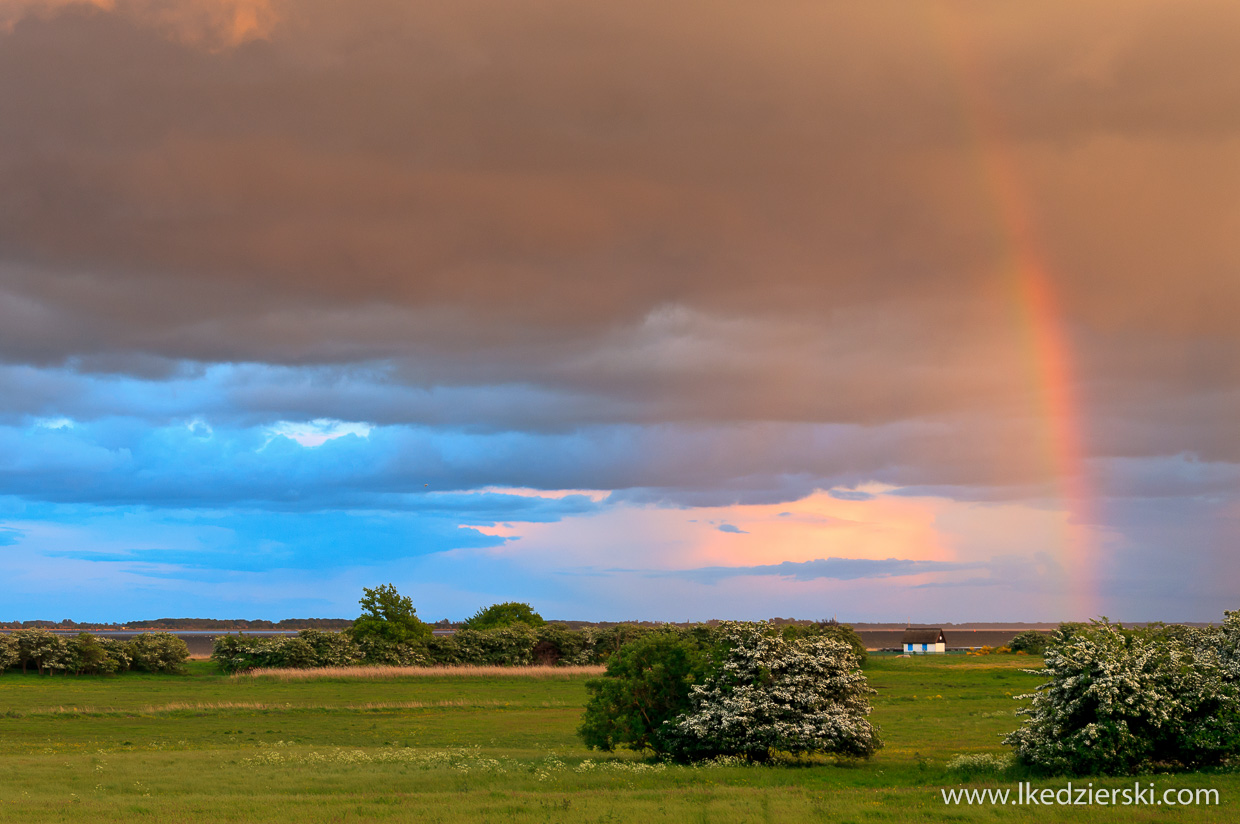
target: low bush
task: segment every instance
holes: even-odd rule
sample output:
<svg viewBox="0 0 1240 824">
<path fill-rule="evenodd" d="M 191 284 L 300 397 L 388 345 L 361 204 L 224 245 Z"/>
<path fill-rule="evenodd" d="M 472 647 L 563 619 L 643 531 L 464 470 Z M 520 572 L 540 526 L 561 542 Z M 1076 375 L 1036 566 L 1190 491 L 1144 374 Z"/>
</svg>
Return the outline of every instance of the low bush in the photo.
<svg viewBox="0 0 1240 824">
<path fill-rule="evenodd" d="M 1042 772 L 1074 775 L 1129 774 L 1151 769 L 1193 769 L 1218 765 L 1240 753 L 1240 672 L 1235 654 L 1240 643 L 1240 613 L 1228 613 L 1222 628 L 1201 629 L 1156 626 L 1141 630 L 1126 629 L 1103 620 L 1087 625 L 1071 625 L 1055 632 L 1044 654 L 1046 670 L 1029 672 L 1050 676 L 1032 697 L 1025 724 L 1004 739 L 1022 763 Z"/>
<path fill-rule="evenodd" d="M 682 761 L 736 755 L 763 762 L 779 751 L 794 754 L 824 753 L 866 758 L 882 746 L 877 728 L 868 721 L 870 687 L 849 644 L 829 637 L 811 636 L 790 641 L 774 633 L 767 624 L 724 623 L 717 632 L 725 648 L 711 673 L 691 690 L 689 710 L 678 721 L 670 738 L 672 754 Z"/>
<path fill-rule="evenodd" d="M 140 634 L 127 641 L 125 650 L 131 660 L 130 669 L 155 673 L 181 672 L 189 656 L 188 648 L 184 640 L 170 633 L 164 632 L 150 632 Z"/>
<path fill-rule="evenodd" d="M 693 685 L 704 677 L 710 666 L 708 656 L 697 639 L 684 633 L 665 632 L 648 634 L 624 646 L 609 658 L 604 677 L 587 682 L 586 686 L 591 695 L 578 734 L 589 748 L 610 751 L 620 746 L 636 749 L 649 749 L 661 754 L 670 752 L 674 746 L 675 724 L 690 708 L 690 696 Z"/>
<path fill-rule="evenodd" d="M 1049 634 L 1035 630 L 1027 630 L 1016 635 L 1008 645 L 1012 652 L 1022 652 L 1033 655 L 1042 655 L 1048 645 L 1050 640 Z"/>
</svg>

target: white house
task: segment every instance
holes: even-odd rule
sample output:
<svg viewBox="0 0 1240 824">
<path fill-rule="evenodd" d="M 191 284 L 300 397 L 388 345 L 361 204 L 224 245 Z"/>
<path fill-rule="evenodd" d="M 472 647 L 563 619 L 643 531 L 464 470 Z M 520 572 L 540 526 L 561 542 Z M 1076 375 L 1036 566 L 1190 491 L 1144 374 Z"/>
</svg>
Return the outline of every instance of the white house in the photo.
<svg viewBox="0 0 1240 824">
<path fill-rule="evenodd" d="M 939 628 L 905 628 L 902 639 L 902 647 L 905 654 L 941 654 L 946 652 L 945 637 L 943 631 Z"/>
</svg>

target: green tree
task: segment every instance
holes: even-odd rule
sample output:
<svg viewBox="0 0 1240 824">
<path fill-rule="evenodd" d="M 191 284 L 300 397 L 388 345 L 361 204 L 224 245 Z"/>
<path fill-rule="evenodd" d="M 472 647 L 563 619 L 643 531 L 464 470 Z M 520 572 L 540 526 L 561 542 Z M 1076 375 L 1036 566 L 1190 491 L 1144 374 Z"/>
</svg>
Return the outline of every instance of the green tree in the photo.
<svg viewBox="0 0 1240 824">
<path fill-rule="evenodd" d="M 636 749 L 651 749 L 659 753 L 667 753 L 670 745 L 668 738 L 678 717 L 689 708 L 691 686 L 705 675 L 711 664 L 700 642 L 686 634 L 656 631 L 623 645 L 609 657 L 604 677 L 586 682 L 586 686 L 591 695 L 578 734 L 589 748 L 610 751 L 620 746 Z"/>
<path fill-rule="evenodd" d="M 505 602 L 482 609 L 462 623 L 462 628 L 482 631 L 521 624 L 536 628 L 541 627 L 546 623 L 542 616 L 535 612 L 529 604 L 517 602 Z"/>
<path fill-rule="evenodd" d="M 374 588 L 363 588 L 364 596 L 358 601 L 364 613 L 355 620 L 351 628 L 351 635 L 360 642 L 369 639 L 380 643 L 416 645 L 424 642 L 432 636 L 431 628 L 417 618 L 415 609 L 409 597 L 401 596 L 391 583 Z"/>
</svg>

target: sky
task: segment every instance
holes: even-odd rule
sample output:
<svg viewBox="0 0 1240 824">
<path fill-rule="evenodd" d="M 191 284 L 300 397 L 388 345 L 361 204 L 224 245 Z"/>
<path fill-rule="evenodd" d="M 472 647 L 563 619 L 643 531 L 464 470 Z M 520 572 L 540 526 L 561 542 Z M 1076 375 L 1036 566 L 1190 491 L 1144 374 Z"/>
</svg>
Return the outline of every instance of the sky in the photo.
<svg viewBox="0 0 1240 824">
<path fill-rule="evenodd" d="M 161 617 L 355 617 L 362 587 L 393 582 L 427 620 L 464 618 L 489 603 L 524 600 L 548 618 L 592 620 L 798 617 L 866 621 L 1216 620 L 1240 604 L 1240 106 L 1240 5 L 1227 2 L 856 3 L 625 0 L 621 3 L 362 0 L 0 0 L 0 620 L 120 621 Z"/>
</svg>

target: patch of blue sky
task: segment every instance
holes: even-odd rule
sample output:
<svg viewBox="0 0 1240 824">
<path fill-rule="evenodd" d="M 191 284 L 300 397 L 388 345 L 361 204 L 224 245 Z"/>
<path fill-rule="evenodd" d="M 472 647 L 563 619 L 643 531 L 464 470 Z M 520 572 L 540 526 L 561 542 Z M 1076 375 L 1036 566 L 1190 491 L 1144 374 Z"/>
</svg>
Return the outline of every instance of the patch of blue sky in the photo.
<svg viewBox="0 0 1240 824">
<path fill-rule="evenodd" d="M 508 540 L 459 525 L 454 518 L 416 513 L 330 511 L 316 512 L 161 510 L 127 506 L 106 508 L 82 505 L 25 506 L 20 523 L 20 549 L 49 559 L 62 558 L 106 564 L 157 564 L 185 568 L 255 571 L 285 568 L 321 569 L 360 564 L 377 564 L 456 549 L 500 546 Z"/>
<path fill-rule="evenodd" d="M 369 427 L 364 435 L 341 424 L 332 436 L 311 447 L 262 426 L 243 428 L 211 427 L 198 420 L 152 427 L 128 418 L 108 418 L 79 423 L 71 428 L 48 429 L 39 425 L 0 426 L 0 493 L 36 500 L 175 508 L 236 505 L 308 510 L 330 508 L 416 509 L 469 511 L 484 519 L 501 511 L 520 512 L 542 521 L 558 512 L 578 512 L 600 505 L 585 496 L 547 498 L 470 490 L 566 479 L 555 467 L 565 468 L 569 480 L 585 480 L 589 475 L 561 454 L 555 461 L 543 460 L 546 445 L 540 437 L 514 433 L 483 434 L 405 426 Z M 469 497 L 427 497 L 445 491 L 470 492 Z"/>
</svg>

